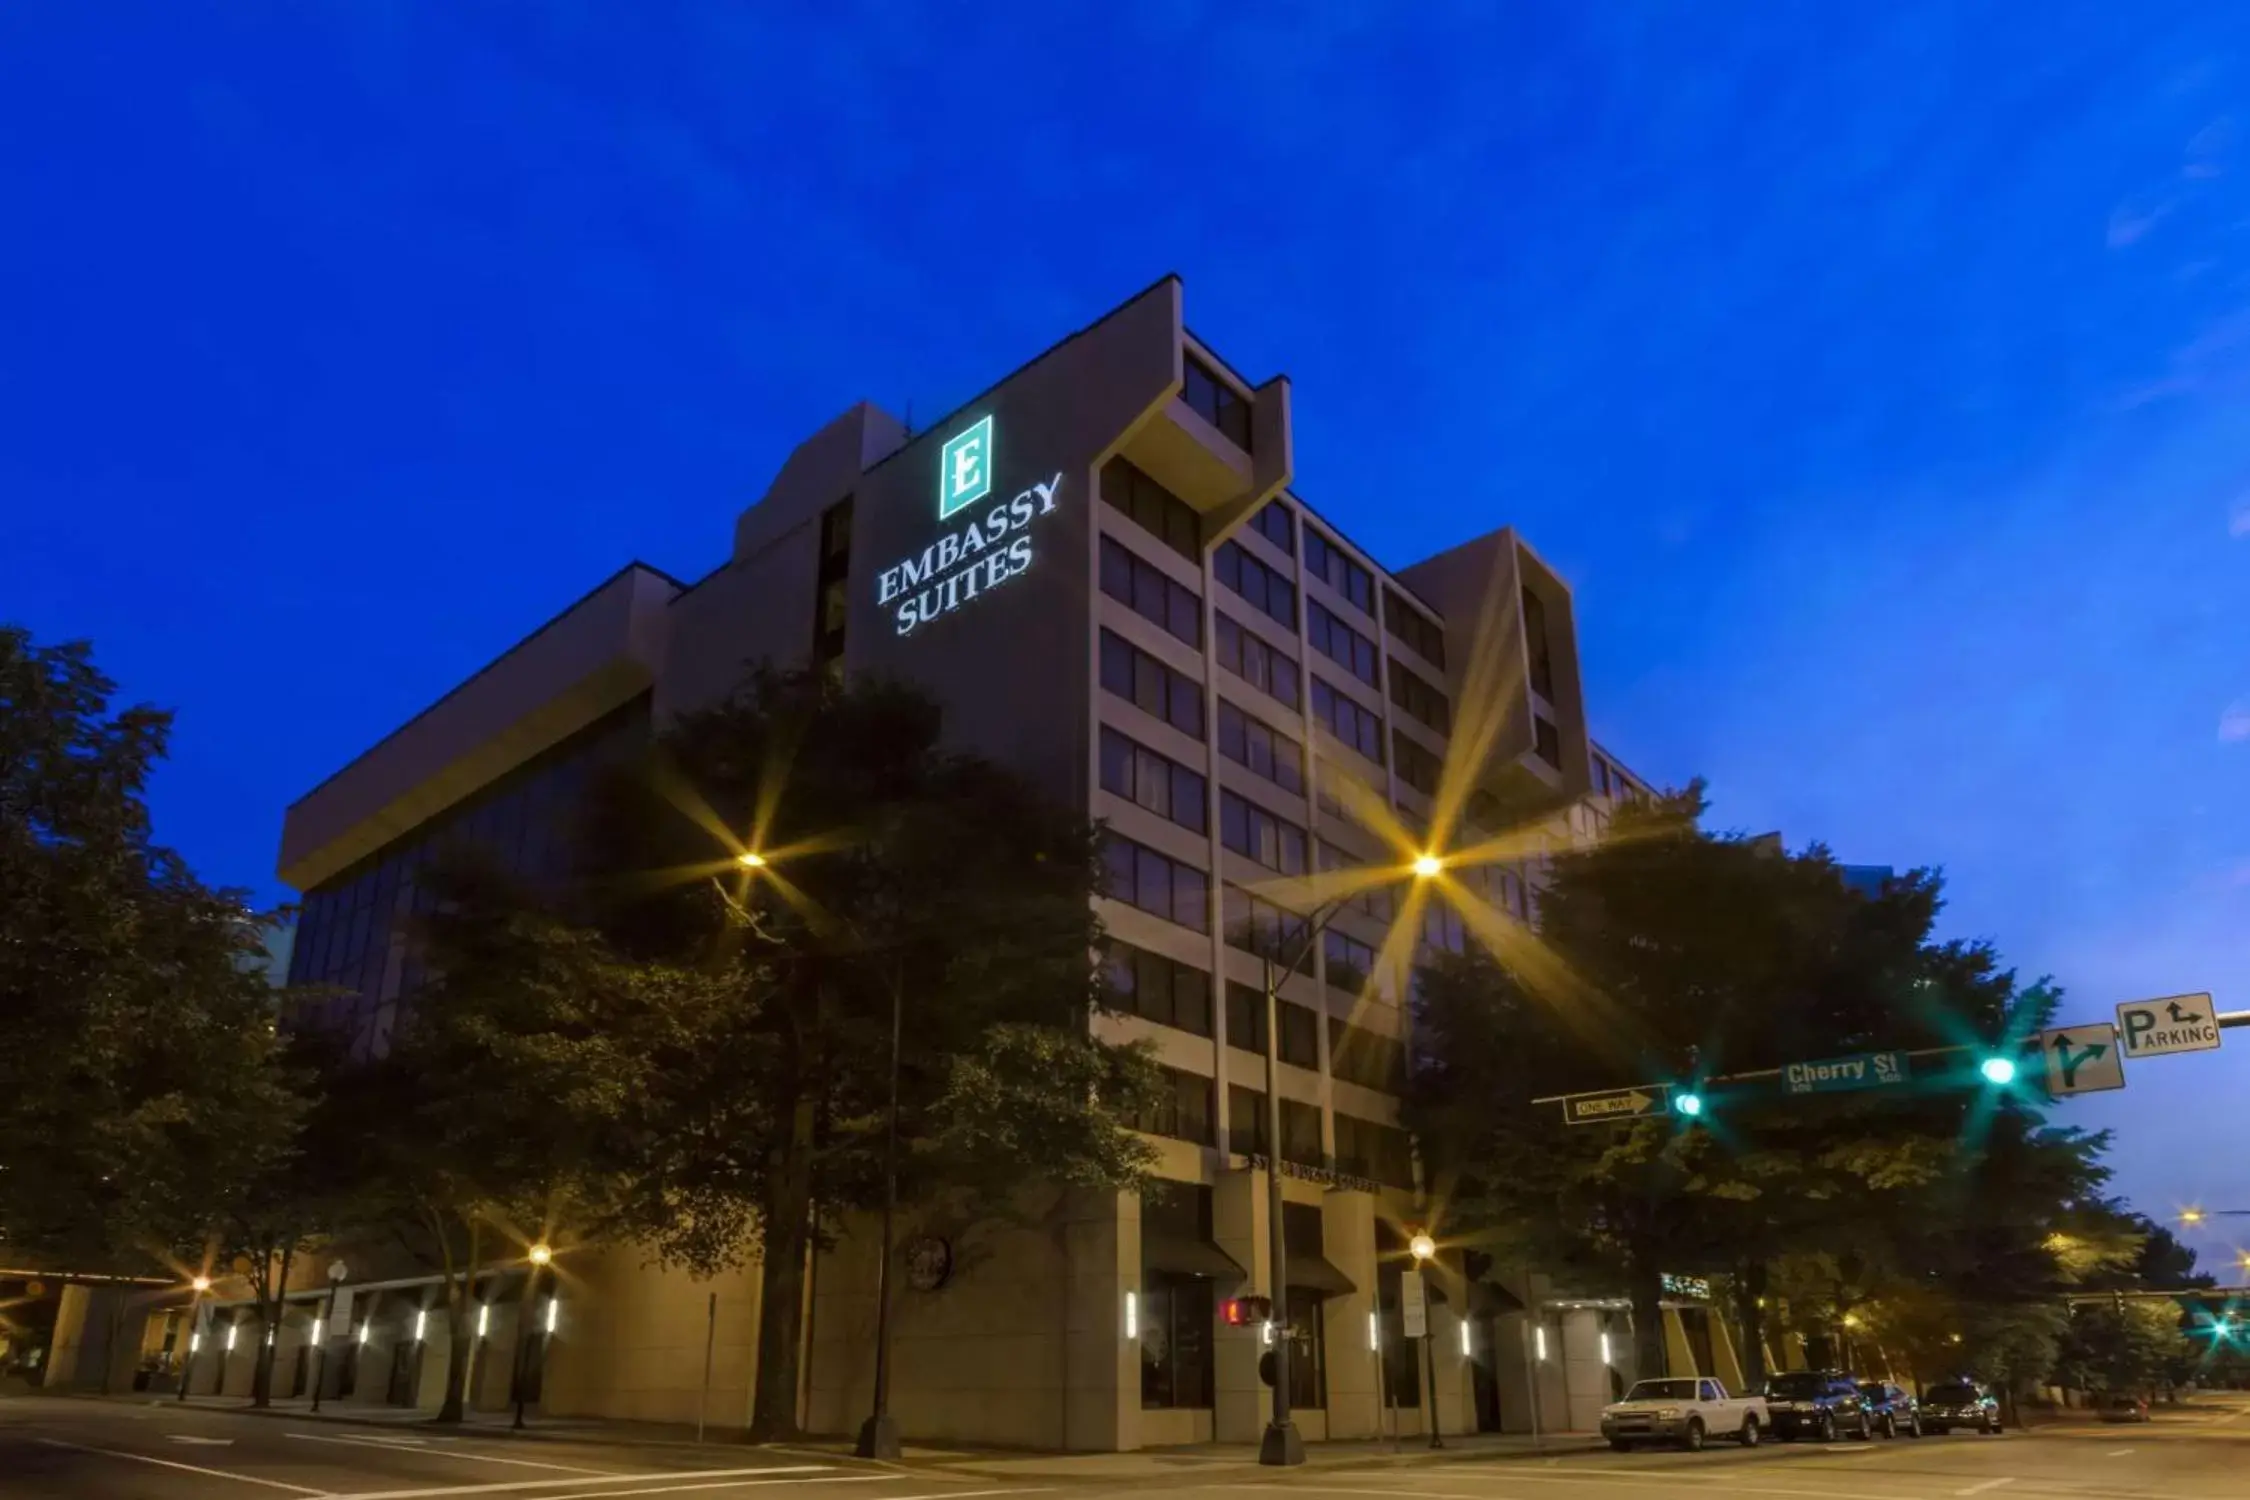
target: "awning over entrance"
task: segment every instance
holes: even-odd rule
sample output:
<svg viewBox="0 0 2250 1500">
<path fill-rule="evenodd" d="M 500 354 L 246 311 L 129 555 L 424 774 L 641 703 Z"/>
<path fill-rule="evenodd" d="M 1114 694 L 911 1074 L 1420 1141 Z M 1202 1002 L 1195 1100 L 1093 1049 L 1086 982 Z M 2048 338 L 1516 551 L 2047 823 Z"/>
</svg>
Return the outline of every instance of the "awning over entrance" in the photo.
<svg viewBox="0 0 2250 1500">
<path fill-rule="evenodd" d="M 1322 1255 L 1289 1250 L 1286 1255 L 1287 1284 L 1294 1288 L 1301 1288 L 1326 1295 L 1348 1294 L 1357 1290 L 1355 1283 Z"/>
<path fill-rule="evenodd" d="M 1246 1278 L 1247 1271 L 1222 1250 L 1206 1240 L 1177 1235 L 1143 1233 L 1142 1258 L 1145 1270 L 1234 1282 Z"/>
</svg>

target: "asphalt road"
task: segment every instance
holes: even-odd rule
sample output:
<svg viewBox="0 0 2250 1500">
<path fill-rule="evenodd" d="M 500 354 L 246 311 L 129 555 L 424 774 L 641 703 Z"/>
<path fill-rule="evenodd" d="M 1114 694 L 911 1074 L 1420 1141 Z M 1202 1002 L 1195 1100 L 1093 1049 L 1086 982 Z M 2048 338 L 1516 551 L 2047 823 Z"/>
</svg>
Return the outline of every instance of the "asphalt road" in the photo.
<svg viewBox="0 0 2250 1500">
<path fill-rule="evenodd" d="M 1286 1473 L 1180 1455 L 1154 1474 L 1144 1459 L 1126 1475 L 1099 1458 L 1051 1463 L 1022 1478 L 960 1467 L 881 1469 L 728 1445 L 653 1447 L 390 1430 L 152 1406 L 29 1398 L 0 1401 L 0 1500 L 260 1500 L 323 1496 L 370 1500 L 619 1500 L 628 1496 L 694 1495 L 709 1500 L 1001 1500 L 1020 1495 L 1083 1500 L 1162 1493 L 1169 1500 L 1289 1500 L 1588 1500 L 1673 1500 L 1698 1494 L 1800 1500 L 2246 1500 L 2250 1495 L 2250 1400 L 2207 1404 L 2146 1426 L 2052 1428 L 1988 1438 L 1965 1434 L 1875 1443 L 1767 1444 L 1749 1452 L 1722 1445 L 1703 1453 L 1582 1451 L 1547 1457 L 1458 1456 L 1447 1461 L 1343 1466 L 1316 1464 Z"/>
</svg>

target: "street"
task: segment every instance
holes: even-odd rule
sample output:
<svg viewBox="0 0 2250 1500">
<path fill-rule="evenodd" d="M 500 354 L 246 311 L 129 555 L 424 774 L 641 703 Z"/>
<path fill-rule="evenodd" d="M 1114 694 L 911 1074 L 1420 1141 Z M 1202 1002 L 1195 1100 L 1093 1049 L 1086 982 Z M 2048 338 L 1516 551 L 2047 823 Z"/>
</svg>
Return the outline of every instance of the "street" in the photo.
<svg viewBox="0 0 2250 1500">
<path fill-rule="evenodd" d="M 1965 1435 L 1885 1442 L 1617 1454 L 1578 1447 L 1551 1455 L 1420 1454 L 1343 1463 L 1320 1460 L 1283 1474 L 1237 1459 L 1195 1453 L 1034 1457 L 960 1455 L 888 1469 L 729 1444 L 656 1446 L 394 1430 L 117 1403 L 29 1398 L 0 1401 L 0 1495 L 9 1500 L 269 1500 L 276 1495 L 351 1496 L 359 1500 L 434 1500 L 494 1494 L 512 1500 L 594 1500 L 695 1493 L 718 1499 L 835 1486 L 861 1500 L 967 1500 L 1034 1494 L 1075 1500 L 1155 1491 L 1184 1500 L 1243 1500 L 1261 1490 L 1283 1490 L 1321 1500 L 1674 1500 L 1684 1492 L 1810 1500 L 2221 1500 L 2243 1496 L 2250 1453 L 2250 1401 L 2208 1400 L 2140 1427 L 2061 1426 L 1988 1438 Z"/>
</svg>

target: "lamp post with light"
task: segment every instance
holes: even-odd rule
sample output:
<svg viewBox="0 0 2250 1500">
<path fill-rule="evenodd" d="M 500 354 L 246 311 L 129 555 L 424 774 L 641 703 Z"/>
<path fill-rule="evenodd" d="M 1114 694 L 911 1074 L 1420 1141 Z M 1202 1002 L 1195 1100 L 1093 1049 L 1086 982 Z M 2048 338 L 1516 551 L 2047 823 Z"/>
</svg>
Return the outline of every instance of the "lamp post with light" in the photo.
<svg viewBox="0 0 2250 1500">
<path fill-rule="evenodd" d="M 1314 908 L 1303 936 L 1285 965 L 1277 966 L 1269 955 L 1263 961 L 1267 1173 L 1268 1179 L 1269 1279 L 1274 1362 L 1272 1416 L 1262 1438 L 1258 1462 L 1265 1466 L 1295 1466 L 1304 1463 L 1303 1441 L 1292 1420 L 1290 1389 L 1290 1349 L 1287 1287 L 1287 1258 L 1282 1177 L 1282 1120 L 1278 1078 L 1279 989 L 1306 961 L 1329 924 L 1351 898 L 1345 895 Z M 1433 879 L 1445 866 L 1440 856 L 1425 851 L 1408 866 L 1415 880 Z"/>
<path fill-rule="evenodd" d="M 524 1292 L 520 1298 L 516 1324 L 516 1343 L 514 1363 L 514 1406 L 512 1429 L 524 1429 L 529 1373 L 527 1354 L 530 1336 L 530 1321 L 533 1315 L 541 1273 L 552 1261 L 552 1249 L 541 1241 L 530 1247 L 527 1257 L 529 1264 Z"/>
<path fill-rule="evenodd" d="M 183 1358 L 177 1401 L 184 1402 L 187 1398 L 194 1364 L 200 1341 L 199 1319 L 201 1302 L 213 1284 L 208 1276 L 199 1274 L 190 1280 L 192 1294 L 187 1329 L 187 1347 Z"/>
<path fill-rule="evenodd" d="M 1425 1284 L 1424 1299 L 1424 1329 L 1422 1337 L 1428 1381 L 1427 1407 L 1429 1428 L 1429 1447 L 1440 1450 L 1444 1445 L 1439 1431 L 1437 1407 L 1437 1387 L 1433 1342 L 1430 1335 L 1427 1289 Z M 1426 1269 L 1435 1258 L 1436 1244 L 1432 1236 L 1425 1230 L 1416 1232 L 1410 1239 L 1409 1249 L 1416 1263 L 1415 1273 L 1426 1281 Z"/>
<path fill-rule="evenodd" d="M 348 1275 L 348 1265 L 339 1258 L 327 1267 L 328 1289 L 325 1312 L 317 1326 L 314 1340 L 316 1357 L 311 1408 L 315 1414 L 320 1410 L 325 1379 L 328 1340 L 334 1334 L 333 1323 L 340 1286 Z"/>
</svg>

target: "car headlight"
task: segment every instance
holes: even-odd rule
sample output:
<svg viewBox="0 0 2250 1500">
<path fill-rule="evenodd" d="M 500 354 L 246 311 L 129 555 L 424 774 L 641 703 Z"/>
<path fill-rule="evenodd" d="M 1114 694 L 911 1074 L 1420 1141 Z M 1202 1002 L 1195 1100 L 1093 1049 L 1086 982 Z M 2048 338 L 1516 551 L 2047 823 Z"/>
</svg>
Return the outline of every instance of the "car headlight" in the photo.
<svg viewBox="0 0 2250 1500">
<path fill-rule="evenodd" d="M 1657 1413 L 1659 1420 L 1673 1420 L 1679 1418 L 1682 1414 L 1680 1408 L 1662 1408 Z"/>
</svg>

